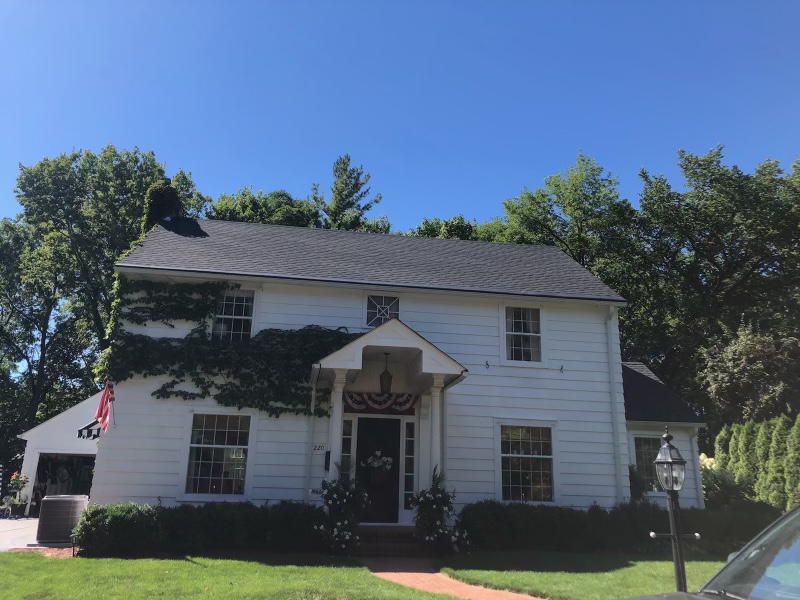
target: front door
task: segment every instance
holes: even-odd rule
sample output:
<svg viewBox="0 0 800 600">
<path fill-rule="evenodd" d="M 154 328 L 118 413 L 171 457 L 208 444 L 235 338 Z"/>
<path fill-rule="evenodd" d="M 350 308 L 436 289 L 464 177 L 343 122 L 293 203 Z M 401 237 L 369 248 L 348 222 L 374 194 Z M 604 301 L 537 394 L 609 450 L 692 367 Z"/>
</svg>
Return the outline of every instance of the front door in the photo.
<svg viewBox="0 0 800 600">
<path fill-rule="evenodd" d="M 361 522 L 374 523 L 398 523 L 399 495 L 400 449 L 400 430 L 401 420 L 393 418 L 370 418 L 360 417 L 358 421 L 356 455 L 356 479 L 367 491 L 369 500 Z"/>
</svg>

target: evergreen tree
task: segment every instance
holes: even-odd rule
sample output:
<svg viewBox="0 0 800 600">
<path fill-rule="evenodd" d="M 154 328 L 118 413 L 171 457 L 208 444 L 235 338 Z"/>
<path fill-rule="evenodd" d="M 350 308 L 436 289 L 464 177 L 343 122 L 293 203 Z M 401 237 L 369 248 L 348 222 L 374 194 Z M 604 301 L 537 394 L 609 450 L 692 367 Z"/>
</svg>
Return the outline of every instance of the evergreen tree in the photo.
<svg viewBox="0 0 800 600">
<path fill-rule="evenodd" d="M 784 469 L 787 452 L 787 443 L 791 425 L 791 421 L 785 416 L 776 418 L 776 424 L 773 432 L 768 461 L 766 467 L 767 473 L 763 493 L 766 502 L 780 509 L 784 509 L 787 503 L 786 492 L 786 481 Z"/>
<path fill-rule="evenodd" d="M 784 470 L 786 483 L 787 509 L 791 509 L 800 505 L 800 415 L 799 413 L 788 437 L 787 450 L 784 466 Z"/>
<path fill-rule="evenodd" d="M 731 429 L 726 423 L 720 431 L 717 436 L 714 443 L 714 449 L 715 467 L 721 469 L 727 468 L 729 460 L 729 448 L 731 433 Z"/>
<path fill-rule="evenodd" d="M 755 449 L 756 459 L 759 466 L 754 488 L 755 492 L 755 499 L 761 501 L 766 501 L 764 493 L 764 488 L 767 474 L 767 470 L 766 466 L 769 459 L 769 452 L 772 438 L 772 434 L 776 423 L 776 419 L 770 419 L 759 424 L 756 436 Z"/>
<path fill-rule="evenodd" d="M 729 445 L 729 450 L 727 466 L 726 467 L 732 474 L 736 472 L 737 465 L 739 458 L 739 442 L 738 442 L 742 426 L 741 424 L 736 423 L 731 426 L 731 433 Z"/>
<path fill-rule="evenodd" d="M 756 423 L 752 421 L 748 421 L 742 425 L 737 442 L 737 457 L 736 468 L 734 472 L 735 482 L 741 486 L 750 486 L 755 482 L 758 466 L 755 453 Z"/>
<path fill-rule="evenodd" d="M 323 228 L 330 229 L 356 230 L 387 233 L 390 226 L 386 218 L 369 219 L 364 215 L 382 200 L 380 192 L 370 199 L 370 174 L 364 172 L 363 166 L 351 166 L 351 159 L 349 155 L 338 157 L 333 166 L 334 180 L 331 189 L 330 200 L 326 201 L 317 184 L 313 185 L 310 201 L 317 206 L 323 215 Z"/>
</svg>

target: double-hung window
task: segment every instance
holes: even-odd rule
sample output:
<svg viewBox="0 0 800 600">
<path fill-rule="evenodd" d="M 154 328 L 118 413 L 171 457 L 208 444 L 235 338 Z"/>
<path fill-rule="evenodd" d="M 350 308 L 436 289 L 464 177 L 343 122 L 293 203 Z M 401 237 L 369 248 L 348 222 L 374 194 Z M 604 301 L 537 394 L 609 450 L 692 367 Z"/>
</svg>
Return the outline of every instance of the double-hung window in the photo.
<svg viewBox="0 0 800 600">
<path fill-rule="evenodd" d="M 203 494 L 242 495 L 244 491 L 250 429 L 250 415 L 194 414 L 190 443 L 186 485 L 185 490 L 187 494 Z"/>
<path fill-rule="evenodd" d="M 657 475 L 654 462 L 662 444 L 660 437 L 634 437 L 634 438 L 634 445 L 636 465 L 636 469 L 639 474 L 644 480 L 647 491 L 662 491 Z"/>
<path fill-rule="evenodd" d="M 515 307 L 507 306 L 505 310 L 505 331 L 506 357 L 507 361 L 531 362 L 542 362 L 540 312 L 538 308 Z"/>
<path fill-rule="evenodd" d="M 254 295 L 253 290 L 227 290 L 220 304 L 215 317 L 212 330 L 212 339 L 227 342 L 232 342 L 250 339 L 252 330 Z"/>
<path fill-rule="evenodd" d="M 535 427 L 512 425 L 501 425 L 501 453 L 501 488 L 503 500 L 522 501 L 537 501 L 550 502 L 554 501 L 553 456 L 552 431 L 551 427 Z"/>
</svg>

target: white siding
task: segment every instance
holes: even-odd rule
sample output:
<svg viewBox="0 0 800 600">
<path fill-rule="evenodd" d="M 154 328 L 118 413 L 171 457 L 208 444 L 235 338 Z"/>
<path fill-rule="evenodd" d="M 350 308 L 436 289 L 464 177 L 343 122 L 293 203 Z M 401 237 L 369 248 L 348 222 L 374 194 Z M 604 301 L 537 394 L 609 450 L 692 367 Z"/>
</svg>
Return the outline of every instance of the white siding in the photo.
<svg viewBox="0 0 800 600">
<path fill-rule="evenodd" d="M 611 316 L 612 382 L 618 404 L 612 409 L 609 381 L 608 307 L 585 302 L 563 301 L 532 302 L 467 294 L 368 290 L 354 287 L 266 282 L 256 287 L 254 333 L 265 328 L 298 328 L 309 325 L 365 330 L 365 298 L 370 292 L 400 297 L 400 320 L 469 369 L 468 378 L 445 392 L 444 424 L 447 436 L 443 457 L 449 483 L 456 487 L 458 504 L 497 497 L 498 458 L 495 441 L 495 425 L 506 420 L 552 421 L 557 450 L 555 478 L 558 504 L 587 507 L 594 502 L 607 507 L 627 496 L 628 441 L 625 427 L 619 347 L 616 317 Z M 212 401 L 157 400 L 149 394 L 161 381 L 150 379 L 124 382 L 117 386 L 116 428 L 102 439 L 92 498 L 95 502 L 138 500 L 173 502 L 181 496 L 191 411 L 224 411 Z M 310 419 L 298 417 L 271 418 L 259 416 L 257 439 L 250 444 L 255 464 L 249 473 L 252 500 L 303 499 L 308 495 L 306 472 Z M 503 302 L 541 308 L 543 363 L 504 366 Z M 156 325 L 129 329 L 154 335 L 179 335 L 189 327 L 171 329 Z M 311 487 L 317 487 L 323 474 L 323 455 L 313 455 Z M 327 444 L 327 419 L 315 419 L 313 441 Z M 370 370 L 358 384 L 374 378 L 379 370 Z M 612 418 L 617 421 L 618 439 L 612 436 Z M 426 436 L 425 421 L 420 424 L 420 434 Z M 427 485 L 427 475 L 422 474 L 422 485 Z M 317 398 L 327 404 L 324 392 Z"/>
</svg>

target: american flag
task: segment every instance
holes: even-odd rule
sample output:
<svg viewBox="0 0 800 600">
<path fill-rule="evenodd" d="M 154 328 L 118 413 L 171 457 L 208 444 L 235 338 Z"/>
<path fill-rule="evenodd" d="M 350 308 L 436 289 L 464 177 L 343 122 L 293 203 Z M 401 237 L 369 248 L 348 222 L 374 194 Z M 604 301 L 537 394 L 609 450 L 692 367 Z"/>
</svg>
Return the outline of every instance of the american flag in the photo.
<svg viewBox="0 0 800 600">
<path fill-rule="evenodd" d="M 101 396 L 97 411 L 96 410 L 95 419 L 102 428 L 104 432 L 107 430 L 111 413 L 111 404 L 114 400 L 114 392 L 113 385 L 110 380 L 106 379 L 105 383 L 105 387 Z"/>
</svg>

